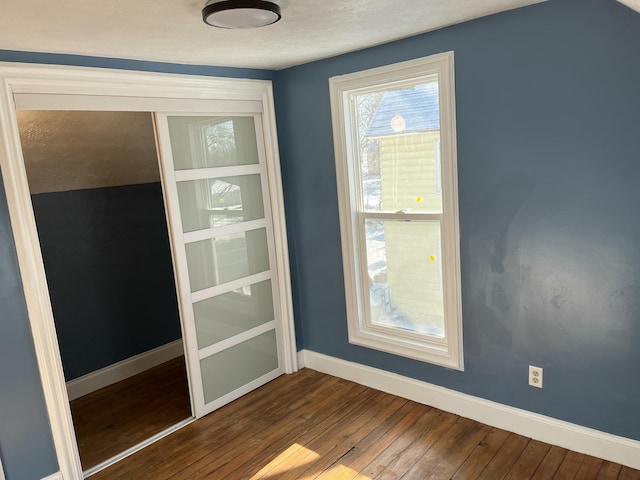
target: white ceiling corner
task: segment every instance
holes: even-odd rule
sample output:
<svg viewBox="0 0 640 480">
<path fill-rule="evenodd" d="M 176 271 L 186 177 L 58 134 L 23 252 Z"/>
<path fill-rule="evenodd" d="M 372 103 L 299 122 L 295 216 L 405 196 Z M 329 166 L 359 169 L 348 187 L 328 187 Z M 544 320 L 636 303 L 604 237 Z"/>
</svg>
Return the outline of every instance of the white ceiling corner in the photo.
<svg viewBox="0 0 640 480">
<path fill-rule="evenodd" d="M 536 3 L 544 0 L 349 0 L 279 0 L 284 18 L 276 24 L 253 30 L 224 30 L 204 25 L 200 14 L 206 0 L 110 0 L 104 3 L 93 0 L 67 0 L 56 2 L 49 0 L 2 0 L 2 14 L 0 18 L 0 49 L 71 54 L 191 64 L 273 69 L 280 69 L 380 44 L 484 16 Z M 619 0 L 637 6 L 640 0 Z"/>
<path fill-rule="evenodd" d="M 640 13 L 640 0 L 617 0 L 621 3 L 634 10 L 639 13 Z"/>
</svg>

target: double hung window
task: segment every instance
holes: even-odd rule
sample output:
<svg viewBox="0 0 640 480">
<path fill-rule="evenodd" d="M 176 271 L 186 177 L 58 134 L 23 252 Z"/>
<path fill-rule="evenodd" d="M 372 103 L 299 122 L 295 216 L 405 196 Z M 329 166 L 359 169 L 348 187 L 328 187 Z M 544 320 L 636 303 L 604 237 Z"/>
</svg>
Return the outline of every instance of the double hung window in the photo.
<svg viewBox="0 0 640 480">
<path fill-rule="evenodd" d="M 453 53 L 449 52 L 417 60 L 332 78 L 330 82 L 349 331 L 349 342 L 457 369 L 463 369 L 457 194 Z"/>
</svg>

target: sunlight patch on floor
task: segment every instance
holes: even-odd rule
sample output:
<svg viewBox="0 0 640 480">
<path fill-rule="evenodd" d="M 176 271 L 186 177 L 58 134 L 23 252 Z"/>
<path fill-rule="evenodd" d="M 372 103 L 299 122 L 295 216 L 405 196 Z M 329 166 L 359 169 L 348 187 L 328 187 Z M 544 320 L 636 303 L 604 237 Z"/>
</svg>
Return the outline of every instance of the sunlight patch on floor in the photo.
<svg viewBox="0 0 640 480">
<path fill-rule="evenodd" d="M 361 480 L 371 480 L 367 477 L 362 475 L 358 476 L 358 471 L 352 469 L 342 464 L 338 464 L 328 470 L 324 471 L 319 477 L 317 472 L 312 474 L 308 476 L 301 477 L 302 480 L 313 480 L 311 479 L 326 480 L 330 479 L 333 480 L 338 480 L 342 479 L 349 480 L 353 479 L 357 476 Z"/>
<path fill-rule="evenodd" d="M 310 463 L 320 458 L 319 454 L 296 443 L 288 448 L 261 469 L 261 470 L 251 477 L 251 480 L 263 478 L 266 479 L 276 477 L 294 468 L 298 468 L 302 465 Z"/>
</svg>

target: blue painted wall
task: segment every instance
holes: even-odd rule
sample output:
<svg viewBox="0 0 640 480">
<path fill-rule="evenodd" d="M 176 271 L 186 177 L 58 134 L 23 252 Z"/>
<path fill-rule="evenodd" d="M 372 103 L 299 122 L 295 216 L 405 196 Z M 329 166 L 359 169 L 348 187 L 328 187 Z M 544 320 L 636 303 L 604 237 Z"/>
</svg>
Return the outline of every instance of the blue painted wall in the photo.
<svg viewBox="0 0 640 480">
<path fill-rule="evenodd" d="M 33 480 L 45 477 L 57 471 L 58 467 L 45 405 L 26 308 L 7 208 L 4 188 L 0 186 L 0 408 L 0 455 L 8 480 Z M 0 50 L 0 61 L 11 62 L 57 64 L 185 74 L 273 80 L 276 75 L 272 71 L 218 67 L 195 66 L 125 60 L 46 54 Z"/>
<path fill-rule="evenodd" d="M 0 49 L 0 61 L 39 64 L 49 64 L 116 69 L 149 72 L 155 72 L 236 78 L 246 78 L 264 80 L 274 80 L 275 72 L 268 70 L 212 66 L 192 65 L 134 60 L 112 58 L 94 57 L 66 54 L 56 54 L 7 50 Z"/>
<path fill-rule="evenodd" d="M 276 82 L 277 108 L 292 266 L 299 347 L 395 372 L 463 392 L 604 431 L 640 440 L 640 377 L 636 371 L 640 361 L 640 206 L 640 115 L 640 15 L 613 0 L 553 0 L 386 45 L 281 71 Z M 328 81 L 329 77 L 451 50 L 455 52 L 465 372 L 454 371 L 348 344 L 347 335 Z M 544 390 L 527 386 L 528 364 L 544 367 Z"/>
<path fill-rule="evenodd" d="M 144 184 L 37 194 L 31 196 L 45 266 L 65 377 L 68 381 L 181 338 L 180 322 L 162 192 L 160 183 Z"/>
</svg>

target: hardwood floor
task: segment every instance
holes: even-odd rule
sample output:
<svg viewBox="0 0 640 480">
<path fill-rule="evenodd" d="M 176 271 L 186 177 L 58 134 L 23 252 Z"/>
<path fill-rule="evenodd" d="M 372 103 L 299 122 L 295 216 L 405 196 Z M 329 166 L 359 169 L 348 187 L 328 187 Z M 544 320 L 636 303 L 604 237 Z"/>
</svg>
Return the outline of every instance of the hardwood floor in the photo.
<svg viewBox="0 0 640 480">
<path fill-rule="evenodd" d="M 82 465 L 85 471 L 191 416 L 184 357 L 179 357 L 149 370 L 70 402 Z"/>
<path fill-rule="evenodd" d="M 304 368 L 296 374 L 282 376 L 253 392 L 168 436 L 139 452 L 96 474 L 91 480 L 144 479 L 230 479 L 275 480 L 298 479 L 405 479 L 558 479 L 639 480 L 640 471 L 536 441 L 401 398 Z"/>
</svg>

